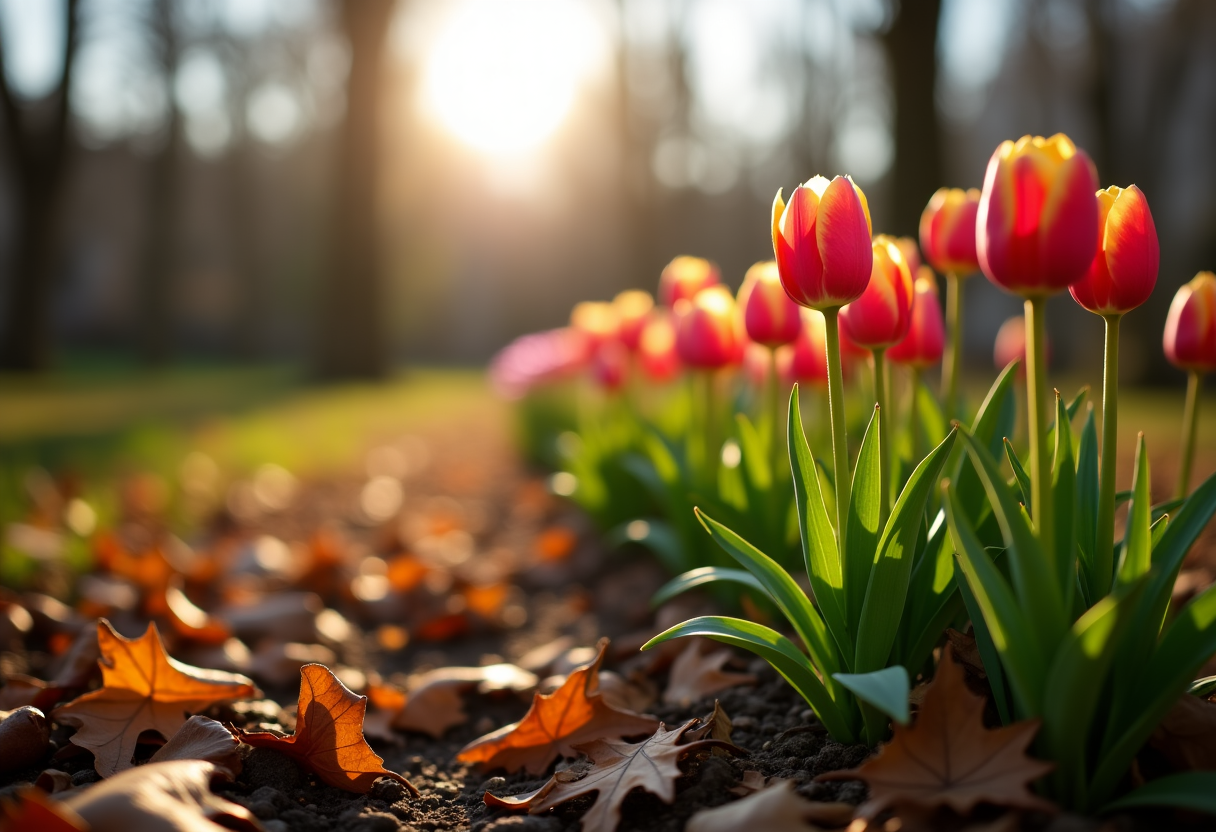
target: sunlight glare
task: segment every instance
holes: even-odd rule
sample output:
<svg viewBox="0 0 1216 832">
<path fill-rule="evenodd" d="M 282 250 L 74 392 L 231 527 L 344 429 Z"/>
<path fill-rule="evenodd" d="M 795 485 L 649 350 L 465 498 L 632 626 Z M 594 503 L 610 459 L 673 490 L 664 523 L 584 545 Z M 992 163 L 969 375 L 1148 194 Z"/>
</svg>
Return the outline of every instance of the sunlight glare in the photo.
<svg viewBox="0 0 1216 832">
<path fill-rule="evenodd" d="M 427 62 L 426 89 L 428 103 L 441 123 L 461 141 L 481 151 L 494 154 L 523 152 L 541 144 L 558 129 L 573 105 L 579 87 L 589 72 L 591 56 L 595 53 L 598 31 L 584 7 L 572 0 L 468 0 L 453 12 L 439 33 Z"/>
</svg>

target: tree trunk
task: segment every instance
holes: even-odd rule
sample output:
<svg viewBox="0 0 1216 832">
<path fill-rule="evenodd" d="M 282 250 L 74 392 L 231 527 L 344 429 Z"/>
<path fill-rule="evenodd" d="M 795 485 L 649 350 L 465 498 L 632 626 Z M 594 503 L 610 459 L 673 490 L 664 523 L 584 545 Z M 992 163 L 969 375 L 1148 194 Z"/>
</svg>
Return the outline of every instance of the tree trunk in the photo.
<svg viewBox="0 0 1216 832">
<path fill-rule="evenodd" d="M 920 213 L 932 194 L 939 187 L 941 175 L 939 129 L 935 98 L 937 75 L 937 39 L 941 0 L 905 0 L 900 4 L 898 15 L 884 39 L 889 57 L 895 104 L 894 154 L 891 221 L 889 227 L 895 234 L 916 236 Z"/>
<path fill-rule="evenodd" d="M 318 350 L 315 371 L 324 378 L 380 378 L 387 370 L 383 330 L 377 200 L 379 121 L 382 76 L 381 65 L 386 32 L 394 9 L 394 0 L 344 0 L 340 11 L 351 49 L 351 63 L 347 86 L 347 109 L 339 143 L 333 237 L 321 295 Z"/>
</svg>

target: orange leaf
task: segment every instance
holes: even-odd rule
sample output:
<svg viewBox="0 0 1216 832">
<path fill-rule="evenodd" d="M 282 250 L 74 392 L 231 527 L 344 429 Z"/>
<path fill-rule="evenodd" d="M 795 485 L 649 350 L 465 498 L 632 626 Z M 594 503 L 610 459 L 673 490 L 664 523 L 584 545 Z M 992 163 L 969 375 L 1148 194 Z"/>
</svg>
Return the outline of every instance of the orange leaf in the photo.
<svg viewBox="0 0 1216 832">
<path fill-rule="evenodd" d="M 575 756 L 575 745 L 604 737 L 620 737 L 653 733 L 660 724 L 655 718 L 613 708 L 605 701 L 599 691 L 598 675 L 608 644 L 608 639 L 601 639 L 595 659 L 590 663 L 573 671 L 559 689 L 551 694 L 536 694 L 531 707 L 522 720 L 486 735 L 465 746 L 458 755 L 459 761 L 480 765 L 484 771 L 502 767 L 511 772 L 522 769 L 532 774 L 542 774 L 559 755 Z"/>
<path fill-rule="evenodd" d="M 193 667 L 168 657 L 154 623 L 139 639 L 129 640 L 117 633 L 107 620 L 100 619 L 97 632 L 103 681 L 103 688 L 85 694 L 58 708 L 52 714 L 57 721 L 78 728 L 71 738 L 72 743 L 94 752 L 96 770 L 105 778 L 132 766 L 132 757 L 140 734 L 146 730 L 156 731 L 166 738 L 172 737 L 186 721 L 188 713 L 200 711 L 217 702 L 258 696 L 259 692 L 251 680 L 242 675 Z"/>
<path fill-rule="evenodd" d="M 953 659 L 953 651 L 948 645 L 931 684 L 927 689 L 916 722 L 910 727 L 895 726 L 893 739 L 855 770 L 825 773 L 818 780 L 863 779 L 870 787 L 870 798 L 857 815 L 871 817 L 891 806 L 911 806 L 929 809 L 944 806 L 966 816 L 980 803 L 1048 812 L 1056 811 L 1053 804 L 1035 795 L 1026 786 L 1053 769 L 1051 764 L 1029 758 L 1025 753 L 1040 725 L 1036 719 L 994 729 L 985 728 L 982 721 L 985 700 L 966 688 L 963 667 Z"/>
<path fill-rule="evenodd" d="M 15 793 L 12 798 L 0 798 L 0 832 L 83 832 L 89 829 L 89 824 L 75 812 L 57 800 L 51 798 L 39 789 L 28 787 Z"/>
<path fill-rule="evenodd" d="M 273 748 L 295 759 L 329 785 L 352 792 L 367 793 L 378 778 L 387 777 L 402 783 L 416 795 L 418 791 L 402 775 L 383 769 L 383 761 L 367 743 L 362 731 L 368 698 L 353 693 L 324 665 L 308 664 L 302 667 L 296 730 L 292 736 L 282 737 L 266 732 L 247 732 L 236 729 L 237 738 L 252 746 Z"/>
</svg>

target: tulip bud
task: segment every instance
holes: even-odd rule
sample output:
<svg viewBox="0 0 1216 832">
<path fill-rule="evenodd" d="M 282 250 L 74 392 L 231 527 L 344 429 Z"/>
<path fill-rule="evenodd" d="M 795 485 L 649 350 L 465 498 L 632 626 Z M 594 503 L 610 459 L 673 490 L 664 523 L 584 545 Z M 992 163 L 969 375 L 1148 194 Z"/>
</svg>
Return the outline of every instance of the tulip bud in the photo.
<svg viewBox="0 0 1216 832">
<path fill-rule="evenodd" d="M 840 328 L 845 337 L 854 344 L 869 349 L 882 349 L 899 342 L 906 334 L 910 323 L 913 289 L 912 278 L 901 251 L 892 238 L 880 234 L 873 242 L 872 272 L 868 285 L 861 296 L 840 310 Z"/>
<path fill-rule="evenodd" d="M 682 255 L 674 258 L 661 272 L 659 287 L 659 301 L 672 310 L 680 299 L 690 300 L 705 288 L 720 284 L 720 275 L 717 265 L 702 258 Z"/>
<path fill-rule="evenodd" d="M 1015 316 L 1006 320 L 998 330 L 994 346 L 994 365 L 998 370 L 1002 370 L 1015 359 L 1023 362 L 1019 369 L 1019 375 L 1025 375 L 1026 344 L 1025 339 L 1025 320 L 1023 316 Z M 1049 340 L 1046 344 L 1046 353 L 1045 358 L 1049 363 L 1051 350 Z"/>
<path fill-rule="evenodd" d="M 922 266 L 914 285 L 914 294 L 909 329 L 903 340 L 888 350 L 887 357 L 894 362 L 922 369 L 930 366 L 941 360 L 944 348 L 945 334 L 941 309 L 939 303 L 937 286 L 931 268 Z"/>
<path fill-rule="evenodd" d="M 782 286 L 776 263 L 772 260 L 752 265 L 746 274 L 738 296 L 738 304 L 742 311 L 748 337 L 753 341 L 770 348 L 793 342 L 802 328 L 800 307 L 791 300 Z"/>
<path fill-rule="evenodd" d="M 914 278 L 918 275 L 922 265 L 921 253 L 916 241 L 910 237 L 898 237 L 894 241 L 904 258 L 910 272 Z"/>
<path fill-rule="evenodd" d="M 605 302 L 595 302 L 586 301 L 576 304 L 571 313 L 570 322 L 571 328 L 583 336 L 587 343 L 587 354 L 589 359 L 603 342 L 611 340 L 616 340 L 619 334 L 620 320 L 612 304 Z"/>
<path fill-rule="evenodd" d="M 618 294 L 612 304 L 619 321 L 619 338 L 629 351 L 636 352 L 638 348 L 638 341 L 654 306 L 654 301 L 649 293 L 641 290 L 628 290 Z"/>
<path fill-rule="evenodd" d="M 756 342 L 752 341 L 747 343 L 744 352 L 742 367 L 743 374 L 749 384 L 758 389 L 764 389 L 767 382 L 773 357 L 770 349 Z"/>
<path fill-rule="evenodd" d="M 979 270 L 977 255 L 977 233 L 976 220 L 981 195 L 978 189 L 940 188 L 931 198 L 921 216 L 919 230 L 920 243 L 924 256 L 937 271 L 965 277 Z"/>
<path fill-rule="evenodd" d="M 672 314 L 666 310 L 655 310 L 648 320 L 640 336 L 638 350 L 639 362 L 643 371 L 652 381 L 663 383 L 671 380 L 679 374 L 681 367 L 680 360 L 675 348 L 676 340 Z"/>
<path fill-rule="evenodd" d="M 1121 314 L 1137 307 L 1147 300 L 1155 286 L 1159 265 L 1159 245 L 1154 222 L 1144 194 L 1133 184 L 1124 190 L 1116 186 L 1097 192 L 1099 207 L 1099 236 L 1097 253 L 1085 277 L 1069 287 L 1070 294 L 1083 308 L 1100 315 Z"/>
<path fill-rule="evenodd" d="M 1202 373 L 1216 371 L 1216 276 L 1212 272 L 1204 271 L 1179 288 L 1171 304 L 1167 318 L 1163 341 L 1165 354 L 1168 360 L 1177 367 Z"/>
<path fill-rule="evenodd" d="M 600 345 L 591 362 L 591 373 L 600 386 L 607 390 L 612 391 L 619 390 L 627 378 L 629 363 L 629 352 L 625 345 L 619 341 L 606 341 Z"/>
<path fill-rule="evenodd" d="M 682 300 L 675 306 L 676 349 L 681 361 L 687 366 L 704 369 L 720 368 L 741 362 L 746 342 L 741 318 L 733 296 L 727 288 L 719 285 L 704 289 L 690 300 Z"/>
<path fill-rule="evenodd" d="M 1090 158 L 1061 133 L 1048 139 L 1026 136 L 1016 142 L 1005 141 L 997 148 L 989 162 L 977 214 L 977 252 L 979 265 L 989 280 L 1009 292 L 1029 298 L 1053 295 L 1085 276 L 1092 262 L 1098 233 L 1097 176 Z"/>
<path fill-rule="evenodd" d="M 872 264 L 870 215 L 864 193 L 847 177 L 838 176 L 830 182 L 822 176 L 816 176 L 794 190 L 787 206 L 778 190 L 772 208 L 772 234 L 775 256 L 783 286 L 791 298 L 800 305 L 823 310 L 842 306 L 861 296 L 869 280 Z"/>
<path fill-rule="evenodd" d="M 825 321 L 822 313 L 816 310 L 806 309 L 803 313 L 803 326 L 800 334 L 793 344 L 790 358 L 789 372 L 793 380 L 818 386 L 826 387 L 828 383 Z"/>
</svg>

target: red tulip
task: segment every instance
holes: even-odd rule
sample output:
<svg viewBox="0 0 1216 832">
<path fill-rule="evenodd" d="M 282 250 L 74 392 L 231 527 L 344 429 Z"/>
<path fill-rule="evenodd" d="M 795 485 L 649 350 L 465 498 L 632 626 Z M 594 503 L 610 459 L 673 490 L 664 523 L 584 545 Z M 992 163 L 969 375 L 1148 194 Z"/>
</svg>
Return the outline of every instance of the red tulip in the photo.
<svg viewBox="0 0 1216 832">
<path fill-rule="evenodd" d="M 1169 361 L 1179 368 L 1203 373 L 1216 371 L 1216 275 L 1204 270 L 1177 291 L 1168 313 L 1164 335 L 1164 352 Z"/>
<path fill-rule="evenodd" d="M 1153 219 L 1144 194 L 1133 185 L 1124 189 L 1114 186 L 1097 193 L 1100 213 L 1098 249 L 1086 277 L 1068 287 L 1071 295 L 1083 308 L 1100 315 L 1121 314 L 1139 306 L 1149 297 L 1156 283 L 1159 265 L 1159 245 Z"/>
<path fill-rule="evenodd" d="M 776 263 L 772 260 L 753 265 L 746 274 L 738 296 L 738 304 L 742 310 L 747 334 L 751 340 L 769 348 L 793 342 L 802 328 L 800 307 L 791 300 L 782 286 Z"/>
<path fill-rule="evenodd" d="M 629 363 L 629 352 L 626 346 L 619 341 L 606 341 L 598 348 L 591 362 L 591 372 L 596 381 L 606 390 L 615 391 L 622 387 L 628 375 Z"/>
<path fill-rule="evenodd" d="M 643 371 L 651 380 L 661 383 L 672 380 L 679 374 L 681 367 L 680 360 L 675 348 L 676 340 L 672 314 L 666 310 L 654 310 L 642 331 L 639 341 L 638 352 L 639 363 Z"/>
<path fill-rule="evenodd" d="M 826 387 L 828 382 L 825 321 L 821 312 L 808 309 L 803 312 L 803 326 L 800 334 L 793 344 L 790 356 L 789 373 L 795 381 Z"/>
<path fill-rule="evenodd" d="M 898 237 L 894 241 L 908 265 L 910 273 L 915 277 L 923 264 L 920 249 L 917 243 L 912 237 Z"/>
<path fill-rule="evenodd" d="M 838 176 L 830 182 L 822 176 L 817 176 L 795 189 L 787 206 L 779 189 L 774 201 L 772 213 L 772 234 L 775 256 L 783 286 L 792 300 L 803 306 L 820 309 L 840 307 L 858 298 L 866 288 L 872 267 L 870 214 L 864 193 L 847 177 Z"/>
<path fill-rule="evenodd" d="M 840 311 L 841 332 L 852 343 L 868 349 L 882 349 L 898 343 L 907 333 L 911 318 L 913 283 L 906 261 L 893 239 L 885 235 L 880 235 L 873 240 L 872 272 L 868 285 L 862 295 Z"/>
<path fill-rule="evenodd" d="M 697 257 L 682 255 L 674 258 L 661 272 L 659 287 L 659 301 L 673 310 L 678 301 L 682 299 L 692 300 L 701 290 L 721 283 L 718 267 L 710 261 Z"/>
<path fill-rule="evenodd" d="M 704 369 L 716 369 L 739 363 L 742 359 L 746 341 L 740 314 L 734 298 L 726 287 L 718 285 L 703 290 L 690 300 L 681 300 L 675 308 L 676 350 L 682 362 L 687 366 Z"/>
<path fill-rule="evenodd" d="M 1044 297 L 1057 293 L 1085 276 L 1093 260 L 1098 231 L 1097 176 L 1090 158 L 1061 133 L 1048 139 L 1026 136 L 1014 143 L 1006 140 L 996 149 L 989 163 L 977 213 L 977 251 L 980 268 L 992 282 L 1012 293 L 1028 297 Z"/>
<path fill-rule="evenodd" d="M 650 293 L 640 290 L 628 290 L 618 294 L 612 304 L 619 321 L 619 338 L 629 351 L 636 352 L 641 334 L 655 305 Z"/>
<path fill-rule="evenodd" d="M 616 340 L 619 334 L 620 320 L 612 304 L 605 302 L 595 302 L 586 301 L 576 304 L 571 313 L 570 324 L 572 329 L 584 336 L 588 346 L 588 357 L 592 356 L 601 343 L 611 340 Z"/>
<path fill-rule="evenodd" d="M 923 369 L 940 361 L 944 350 L 945 333 L 942 313 L 939 303 L 937 285 L 931 269 L 923 265 L 915 282 L 910 326 L 904 339 L 888 350 L 887 357 L 897 363 Z"/>
<path fill-rule="evenodd" d="M 1001 325 L 996 336 L 994 347 L 994 364 L 997 370 L 1003 370 L 1011 361 L 1018 360 L 1023 362 L 1019 369 L 1019 375 L 1025 375 L 1026 344 L 1025 333 L 1025 320 L 1023 316 L 1015 316 L 1008 319 Z M 1050 342 L 1046 346 L 1046 360 L 1050 362 Z"/>
<path fill-rule="evenodd" d="M 940 188 L 931 198 L 921 216 L 919 229 L 920 245 L 925 257 L 937 271 L 963 277 L 978 271 L 976 220 L 981 195 L 978 189 Z"/>
</svg>

